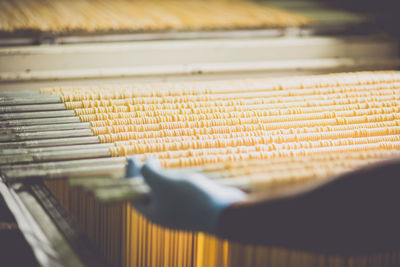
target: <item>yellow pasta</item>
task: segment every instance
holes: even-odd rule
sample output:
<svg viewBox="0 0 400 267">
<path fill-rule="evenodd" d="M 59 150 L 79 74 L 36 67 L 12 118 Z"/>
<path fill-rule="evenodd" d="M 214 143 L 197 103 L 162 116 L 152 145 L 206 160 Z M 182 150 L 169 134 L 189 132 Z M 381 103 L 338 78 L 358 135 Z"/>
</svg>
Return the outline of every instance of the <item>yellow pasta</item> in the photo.
<svg viewBox="0 0 400 267">
<path fill-rule="evenodd" d="M 81 121 L 90 123 L 93 134 L 103 143 L 110 143 L 109 154 L 114 157 L 132 156 L 142 161 L 148 157 L 158 158 L 165 168 L 183 168 L 200 171 L 211 179 L 221 179 L 243 183 L 254 192 L 267 194 L 283 188 L 318 179 L 323 179 L 397 155 L 400 151 L 400 72 L 396 71 L 333 74 L 320 76 L 271 79 L 250 79 L 246 80 L 145 84 L 116 86 L 112 85 L 92 87 L 61 87 L 44 89 L 43 93 L 59 94 L 67 109 L 74 110 Z M 131 267 L 135 266 L 218 267 L 248 266 L 364 266 L 367 260 L 382 266 L 389 266 L 400 261 L 400 253 L 396 252 L 347 257 L 336 255 L 310 253 L 279 248 L 247 246 L 226 241 L 200 233 L 192 233 L 168 230 L 148 222 L 128 203 L 111 206 L 103 206 L 82 189 L 71 188 L 64 182 L 48 182 L 49 186 L 113 266 Z M 69 198 L 83 200 L 84 208 Z M 81 214 L 84 210 L 88 212 L 86 216 Z M 92 218 L 102 218 L 99 222 Z"/>
<path fill-rule="evenodd" d="M 238 93 L 218 94 L 186 95 L 182 96 L 140 97 L 136 97 L 120 99 L 112 99 L 114 95 L 108 95 L 109 100 L 100 100 L 106 97 L 102 95 L 96 96 L 92 94 L 86 95 L 80 95 L 83 99 L 80 101 L 69 101 L 67 105 L 72 109 L 75 108 L 83 108 L 122 105 L 153 104 L 171 104 L 206 101 L 225 101 L 233 99 L 247 100 L 257 98 L 264 98 L 273 97 L 285 99 L 291 97 L 298 97 L 312 95 L 318 95 L 320 96 L 336 94 L 351 93 L 355 96 L 370 95 L 375 95 L 379 96 L 386 95 L 395 94 L 395 90 L 400 87 L 400 83 L 393 83 L 395 84 L 370 85 L 342 87 L 335 87 L 312 89 L 306 89 L 271 91 Z M 89 98 L 91 100 L 85 100 L 85 98 Z M 74 98 L 78 97 L 74 94 Z"/>
<path fill-rule="evenodd" d="M 175 0 L 162 1 L 154 0 L 141 1 L 137 0 L 120 0 L 111 2 L 102 0 L 88 0 L 72 1 L 60 0 L 55 2 L 50 0 L 30 1 L 23 0 L 13 1 L 0 1 L 0 17 L 4 18 L 0 22 L 0 31 L 13 32 L 11 31 L 29 30 L 59 33 L 74 32 L 117 32 L 126 31 L 131 32 L 181 30 L 197 30 L 237 28 L 284 27 L 305 25 L 310 23 L 310 19 L 305 16 L 255 2 L 238 0 L 223 1 L 189 0 L 185 1 Z M 33 16 L 33 14 L 41 14 L 41 16 Z M 223 20 L 219 19 L 223 16 Z"/>
</svg>

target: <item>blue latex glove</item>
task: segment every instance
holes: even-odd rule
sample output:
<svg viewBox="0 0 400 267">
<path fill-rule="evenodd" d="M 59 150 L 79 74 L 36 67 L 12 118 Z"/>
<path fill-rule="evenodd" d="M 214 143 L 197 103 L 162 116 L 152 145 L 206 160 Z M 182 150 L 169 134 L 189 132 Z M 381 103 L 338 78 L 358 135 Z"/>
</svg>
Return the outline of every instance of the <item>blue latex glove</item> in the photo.
<svg viewBox="0 0 400 267">
<path fill-rule="evenodd" d="M 125 178 L 132 179 L 130 178 L 135 178 L 141 176 L 141 168 L 138 160 L 137 160 L 133 158 L 128 158 L 127 163 L 127 165 L 125 171 Z"/>
<path fill-rule="evenodd" d="M 150 201 L 146 202 L 145 201 L 133 203 L 134 207 L 141 213 L 153 222 L 166 227 L 174 229 L 198 231 L 206 232 L 212 234 L 216 232 L 217 224 L 219 216 L 225 208 L 235 202 L 244 200 L 246 197 L 244 193 L 238 189 L 219 185 L 201 174 L 188 172 L 163 170 L 157 160 L 150 160 L 142 167 L 141 172 L 145 180 L 151 188 Z"/>
</svg>

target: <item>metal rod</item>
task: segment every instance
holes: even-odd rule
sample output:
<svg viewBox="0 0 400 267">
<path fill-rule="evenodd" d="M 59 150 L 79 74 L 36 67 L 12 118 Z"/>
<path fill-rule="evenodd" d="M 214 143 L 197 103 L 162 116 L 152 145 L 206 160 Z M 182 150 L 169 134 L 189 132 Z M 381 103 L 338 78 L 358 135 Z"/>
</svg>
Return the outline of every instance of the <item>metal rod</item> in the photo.
<svg viewBox="0 0 400 267">
<path fill-rule="evenodd" d="M 98 34 L 79 36 L 56 36 L 56 43 L 63 44 L 95 42 L 110 42 L 133 41 L 167 40 L 197 39 L 224 38 L 237 38 L 260 37 L 268 37 L 281 36 L 285 35 L 285 30 L 282 28 L 273 28 L 267 29 L 236 30 L 228 29 L 223 31 L 219 30 L 213 31 L 178 31 L 150 33 L 130 33 L 114 34 L 96 35 Z M 300 31 L 299 27 L 295 28 Z M 300 29 L 306 28 L 304 26 Z"/>
<path fill-rule="evenodd" d="M 26 170 L 24 171 L 30 170 L 33 176 L 38 176 L 34 172 L 37 170 L 46 169 L 69 168 L 73 168 L 83 166 L 98 165 L 96 166 L 105 165 L 122 164 L 126 164 L 126 157 L 111 157 L 109 158 L 101 158 L 89 159 L 71 160 L 51 162 L 37 163 L 21 164 L 5 165 L 1 166 L 1 171 L 3 172 L 11 170 Z"/>
<path fill-rule="evenodd" d="M 0 124 L 0 130 L 1 128 L 14 127 L 30 126 L 39 125 L 47 125 L 71 123 L 77 123 L 81 122 L 80 118 L 76 116 L 77 117 L 67 117 L 49 118 L 29 119 L 23 119 L 11 120 L 1 121 Z"/>
<path fill-rule="evenodd" d="M 66 109 L 65 104 L 62 103 L 58 104 L 51 104 L 31 105 L 27 105 L 7 106 L 0 106 L 0 113 L 14 113 L 25 112 L 44 111 L 49 111 L 64 110 Z"/>
<path fill-rule="evenodd" d="M 41 170 L 37 169 L 33 172 L 30 170 L 9 170 L 4 172 L 4 176 L 5 176 L 8 182 L 15 182 L 23 180 L 36 178 L 45 179 L 52 179 L 69 178 L 87 176 L 93 176 L 93 178 L 99 175 L 123 175 L 125 170 L 125 163 L 121 164 L 116 164 L 84 166 L 78 166 L 73 168 L 65 167 L 67 168 L 47 169 L 43 169 Z"/>
<path fill-rule="evenodd" d="M 22 133 L 37 132 L 50 131 L 71 130 L 86 129 L 90 129 L 91 127 L 90 123 L 86 122 L 81 122 L 77 123 L 69 123 L 65 124 L 61 123 L 59 124 L 43 125 L 21 126 L 14 127 L 0 128 L 0 134 L 15 133 Z"/>
<path fill-rule="evenodd" d="M 1 97 L 0 100 L 0 106 L 8 106 L 23 105 L 44 104 L 51 104 L 62 103 L 60 96 L 54 95 L 46 95 L 42 94 L 44 95 L 38 95 L 38 97 L 32 97 L 34 96 L 30 95 L 27 97 L 15 96 L 17 97 Z"/>
<path fill-rule="evenodd" d="M 19 97 L 24 98 L 22 97 L 33 96 L 41 95 L 41 94 L 40 90 L 31 90 L 27 89 L 29 90 L 8 90 L 0 91 L 0 98 Z"/>
<path fill-rule="evenodd" d="M 92 191 L 97 188 L 127 186 L 134 185 L 132 186 L 140 185 L 144 183 L 144 179 L 140 176 L 136 177 L 132 179 L 119 176 L 119 177 L 114 178 L 115 176 L 104 175 L 100 176 L 96 176 L 95 178 L 90 176 L 74 177 L 70 179 L 68 177 L 68 184 L 73 187 L 80 187 L 88 191 Z"/>
<path fill-rule="evenodd" d="M 112 157 L 108 148 L 99 148 L 97 149 L 89 149 L 74 151 L 68 151 L 70 150 L 63 151 L 49 152 L 37 154 L 23 154 L 16 157 L 12 157 L 6 156 L 0 157 L 0 165 L 8 165 L 18 163 L 25 163 L 44 162 L 57 161 L 79 159 L 99 158 L 106 157 Z"/>
<path fill-rule="evenodd" d="M 149 187 L 145 184 L 141 185 L 135 186 L 128 186 L 108 188 L 99 188 L 93 191 L 93 193 L 97 200 L 99 200 L 102 204 L 106 204 L 106 203 L 110 204 L 125 201 L 145 201 L 149 199 L 149 195 L 151 191 Z"/>
<path fill-rule="evenodd" d="M 75 111 L 71 110 L 65 110 L 64 106 L 64 110 L 46 111 L 30 112 L 32 111 L 27 110 L 27 112 L 15 113 L 8 113 L 2 114 L 0 108 L 0 119 L 1 121 L 10 120 L 22 120 L 31 119 L 48 118 L 69 117 L 77 116 L 76 115 Z"/>
<path fill-rule="evenodd" d="M 23 141 L 30 140 L 45 139 L 69 137 L 74 137 L 93 136 L 93 132 L 89 129 L 83 129 L 79 130 L 74 130 L 52 131 L 37 132 L 29 133 L 14 133 L 6 135 L 0 135 L 0 142 L 10 142 Z"/>
<path fill-rule="evenodd" d="M 16 156 L 22 155 L 25 154 L 37 154 L 51 152 L 59 151 L 76 150 L 91 149 L 104 148 L 108 148 L 114 146 L 114 144 L 112 143 L 106 143 L 102 144 L 89 144 L 81 145 L 61 146 L 53 147 L 37 148 L 25 149 L 21 148 L 17 149 L 5 149 L 0 152 L 0 157 L 3 156 L 11 157 L 15 155 Z"/>
<path fill-rule="evenodd" d="M 45 147 L 60 146 L 74 145 L 85 144 L 95 144 L 99 143 L 99 140 L 97 136 L 89 136 L 85 137 L 81 137 L 63 138 L 48 139 L 40 140 L 35 140 L 15 142 L 8 142 L 0 143 L 0 149 L 8 149 L 31 148 Z"/>
</svg>

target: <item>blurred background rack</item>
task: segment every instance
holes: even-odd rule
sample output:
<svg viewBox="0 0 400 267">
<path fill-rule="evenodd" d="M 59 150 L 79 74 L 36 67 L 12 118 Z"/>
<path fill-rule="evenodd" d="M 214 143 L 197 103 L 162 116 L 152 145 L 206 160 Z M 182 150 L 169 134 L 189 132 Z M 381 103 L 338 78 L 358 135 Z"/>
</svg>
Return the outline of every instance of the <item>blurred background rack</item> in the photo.
<svg viewBox="0 0 400 267">
<path fill-rule="evenodd" d="M 370 12 L 355 12 L 332 6 L 332 3 L 319 1 L 273 1 L 266 4 L 301 14 L 312 20 L 306 26 L 256 29 L 224 29 L 181 31 L 166 30 L 162 32 L 110 33 L 82 32 L 77 36 L 73 31 L 59 34 L 40 32 L 29 33 L 11 32 L 4 33 L 0 40 L 5 46 L 0 47 L 0 90 L 34 89 L 53 85 L 127 83 L 135 81 L 158 81 L 202 79 L 230 79 L 243 76 L 247 77 L 297 75 L 359 70 L 382 69 L 392 69 L 399 66 L 398 58 L 399 48 L 397 36 L 389 32 L 382 31 L 386 28 L 378 23 L 379 19 Z M 43 41 L 42 34 L 50 37 Z M 25 38 L 21 43 L 17 38 Z"/>
</svg>

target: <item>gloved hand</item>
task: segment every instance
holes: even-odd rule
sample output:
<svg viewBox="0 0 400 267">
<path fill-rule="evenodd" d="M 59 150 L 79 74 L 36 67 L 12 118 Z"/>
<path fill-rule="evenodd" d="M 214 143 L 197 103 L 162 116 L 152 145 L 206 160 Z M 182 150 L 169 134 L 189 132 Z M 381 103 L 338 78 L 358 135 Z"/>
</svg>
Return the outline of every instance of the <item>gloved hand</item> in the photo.
<svg viewBox="0 0 400 267">
<path fill-rule="evenodd" d="M 132 204 L 137 210 L 153 222 L 169 228 L 175 229 L 208 232 L 212 234 L 216 232 L 217 222 L 222 210 L 233 203 L 244 200 L 246 197 L 244 193 L 238 189 L 219 185 L 211 180 L 200 174 L 190 172 L 163 170 L 157 160 L 148 160 L 141 170 L 144 179 L 151 188 L 150 201 L 138 201 Z"/>
</svg>

